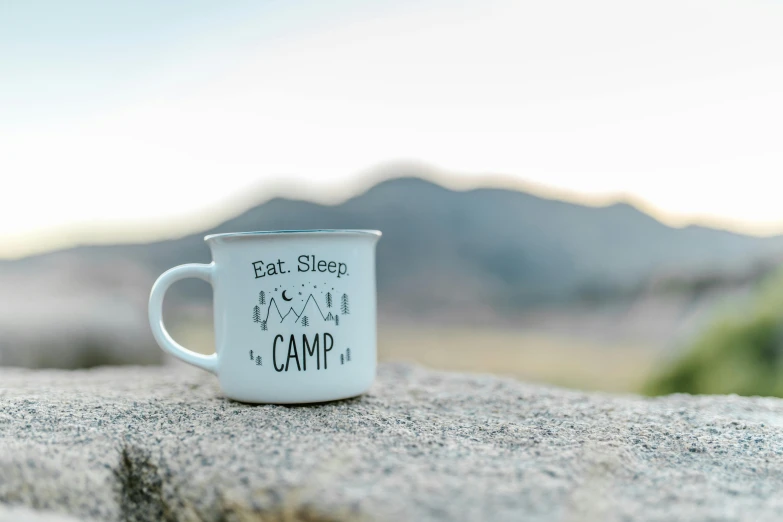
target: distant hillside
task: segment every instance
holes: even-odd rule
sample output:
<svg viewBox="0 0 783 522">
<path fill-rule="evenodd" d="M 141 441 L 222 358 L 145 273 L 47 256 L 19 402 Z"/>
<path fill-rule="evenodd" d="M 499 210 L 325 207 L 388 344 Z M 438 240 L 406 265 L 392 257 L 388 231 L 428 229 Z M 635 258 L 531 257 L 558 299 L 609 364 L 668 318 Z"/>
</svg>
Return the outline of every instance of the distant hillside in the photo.
<svg viewBox="0 0 783 522">
<path fill-rule="evenodd" d="M 739 270 L 758 260 L 783 254 L 783 238 L 758 238 L 703 227 L 671 228 L 627 204 L 597 208 L 546 199 L 513 190 L 485 189 L 456 192 L 410 175 L 377 184 L 366 192 L 339 205 L 331 206 L 278 198 L 265 202 L 210 230 L 191 236 L 152 244 L 82 247 L 37 257 L 39 261 L 52 261 L 60 256 L 138 264 L 154 275 L 179 263 L 209 261 L 210 255 L 202 236 L 214 232 L 314 228 L 370 228 L 383 230 L 384 235 L 378 246 L 378 282 L 382 308 L 413 316 L 430 311 L 444 316 L 452 314 L 512 313 L 527 306 L 571 301 L 586 296 L 628 290 L 654 274 L 673 271 Z M 203 299 L 210 295 L 206 285 L 192 284 L 175 287 L 180 296 Z M 9 263 L 19 266 L 37 262 L 30 258 Z M 418 175 L 422 172 L 410 171 L 402 174 Z"/>
</svg>

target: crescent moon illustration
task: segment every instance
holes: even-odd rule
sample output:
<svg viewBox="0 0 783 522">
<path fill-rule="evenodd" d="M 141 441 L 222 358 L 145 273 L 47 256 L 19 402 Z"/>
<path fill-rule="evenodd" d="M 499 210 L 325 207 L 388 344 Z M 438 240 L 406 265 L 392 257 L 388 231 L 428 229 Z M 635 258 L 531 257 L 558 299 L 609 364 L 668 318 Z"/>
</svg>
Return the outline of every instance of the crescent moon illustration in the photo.
<svg viewBox="0 0 783 522">
<path fill-rule="evenodd" d="M 290 301 L 293 299 L 291 298 L 286 297 L 286 291 L 288 290 L 284 290 L 282 293 L 282 297 L 284 300 L 285 301 Z"/>
</svg>

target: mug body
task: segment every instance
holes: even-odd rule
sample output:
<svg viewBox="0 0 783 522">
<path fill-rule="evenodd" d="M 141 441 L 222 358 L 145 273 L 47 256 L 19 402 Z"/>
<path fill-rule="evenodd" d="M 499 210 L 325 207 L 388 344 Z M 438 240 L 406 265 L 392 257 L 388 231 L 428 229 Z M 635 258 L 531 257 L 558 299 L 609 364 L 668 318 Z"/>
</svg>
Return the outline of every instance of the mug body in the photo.
<svg viewBox="0 0 783 522">
<path fill-rule="evenodd" d="M 328 401 L 356 396 L 368 390 L 375 378 L 377 361 L 375 247 L 380 231 L 325 230 L 319 231 L 264 232 L 217 234 L 205 238 L 212 252 L 213 262 L 214 315 L 217 374 L 223 394 L 234 400 L 256 403 L 306 403 Z"/>
</svg>

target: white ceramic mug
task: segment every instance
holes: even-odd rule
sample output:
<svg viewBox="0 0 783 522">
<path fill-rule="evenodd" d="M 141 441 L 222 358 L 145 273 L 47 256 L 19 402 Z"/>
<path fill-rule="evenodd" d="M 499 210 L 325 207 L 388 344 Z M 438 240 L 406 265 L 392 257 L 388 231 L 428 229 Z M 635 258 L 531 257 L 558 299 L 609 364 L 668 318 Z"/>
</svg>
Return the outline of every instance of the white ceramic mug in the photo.
<svg viewBox="0 0 783 522">
<path fill-rule="evenodd" d="M 162 349 L 181 360 L 217 375 L 221 389 L 228 398 L 250 403 L 309 403 L 336 400 L 360 395 L 369 389 L 376 375 L 376 307 L 375 246 L 382 233 L 370 230 L 303 230 L 296 231 L 227 233 L 205 236 L 214 260 L 209 264 L 188 264 L 175 267 L 162 274 L 152 287 L 149 304 L 149 319 L 153 335 Z M 173 282 L 191 277 L 205 280 L 213 286 L 216 354 L 203 355 L 184 348 L 171 338 L 162 323 L 162 306 L 165 293 Z"/>
</svg>

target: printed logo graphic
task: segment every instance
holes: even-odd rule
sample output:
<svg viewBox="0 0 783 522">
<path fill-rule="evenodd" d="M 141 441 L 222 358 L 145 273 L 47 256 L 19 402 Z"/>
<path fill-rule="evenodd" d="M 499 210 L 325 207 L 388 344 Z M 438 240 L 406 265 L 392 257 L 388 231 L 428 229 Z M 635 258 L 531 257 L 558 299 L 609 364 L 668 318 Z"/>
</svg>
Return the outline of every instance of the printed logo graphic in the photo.
<svg viewBox="0 0 783 522">
<path fill-rule="evenodd" d="M 334 300 L 332 291 L 328 291 L 322 296 L 310 292 L 304 300 L 304 304 L 288 304 L 295 300 L 288 295 L 289 289 L 282 289 L 279 296 L 281 301 L 281 306 L 273 296 L 267 302 L 266 291 L 259 291 L 258 304 L 253 307 L 252 317 L 254 323 L 259 323 L 262 330 L 266 331 L 272 323 L 291 324 L 299 323 L 304 327 L 314 325 L 316 320 L 327 321 L 339 327 L 340 315 L 350 315 L 349 295 L 345 293 L 341 294 L 339 311 L 332 311 Z M 320 297 L 323 306 L 318 303 Z M 302 291 L 297 293 L 302 296 Z"/>
<path fill-rule="evenodd" d="M 280 285 L 259 291 L 252 312 L 252 321 L 259 326 L 265 344 L 271 343 L 272 365 L 277 372 L 300 371 L 328 369 L 330 360 L 333 368 L 338 357 L 340 366 L 351 362 L 351 349 L 346 347 L 343 351 L 335 351 L 337 333 L 331 328 L 338 327 L 350 314 L 350 298 L 347 293 L 336 291 L 334 287 L 309 283 L 288 286 Z M 263 367 L 263 357 L 250 349 L 249 356 L 251 364 Z"/>
</svg>

